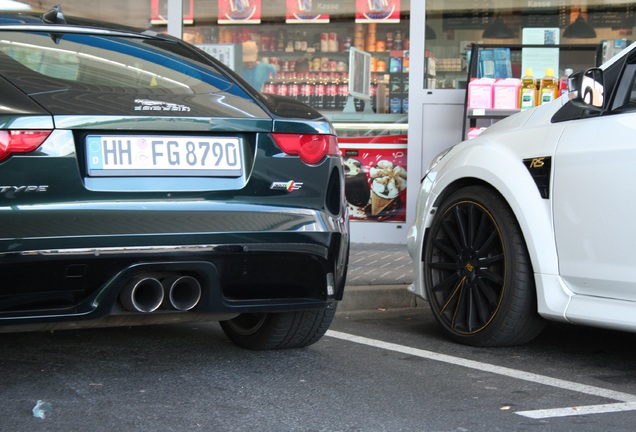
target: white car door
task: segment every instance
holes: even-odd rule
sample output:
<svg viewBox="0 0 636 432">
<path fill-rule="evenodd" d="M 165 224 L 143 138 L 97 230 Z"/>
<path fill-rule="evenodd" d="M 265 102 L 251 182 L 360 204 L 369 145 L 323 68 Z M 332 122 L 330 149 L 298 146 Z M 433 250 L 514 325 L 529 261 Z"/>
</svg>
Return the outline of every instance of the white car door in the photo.
<svg viewBox="0 0 636 432">
<path fill-rule="evenodd" d="M 606 115 L 569 121 L 558 144 L 554 158 L 553 195 L 554 225 L 561 277 L 574 293 L 600 297 L 636 301 L 636 194 L 634 190 L 636 186 L 636 89 L 632 78 L 630 84 L 631 94 L 626 92 L 626 103 L 619 109 Z"/>
</svg>

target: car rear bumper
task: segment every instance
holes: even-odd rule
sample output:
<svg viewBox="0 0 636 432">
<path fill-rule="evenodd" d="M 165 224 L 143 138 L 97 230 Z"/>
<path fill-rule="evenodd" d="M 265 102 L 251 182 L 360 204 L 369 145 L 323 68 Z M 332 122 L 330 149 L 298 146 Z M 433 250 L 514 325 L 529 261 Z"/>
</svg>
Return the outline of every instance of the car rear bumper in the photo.
<svg viewBox="0 0 636 432">
<path fill-rule="evenodd" d="M 0 331 L 14 331 L 23 328 L 42 329 L 144 324 L 149 323 L 228 319 L 245 312 L 278 312 L 326 307 L 342 298 L 346 274 L 349 244 L 347 225 L 343 224 L 327 231 L 306 233 L 284 232 L 199 235 L 199 239 L 209 240 L 234 237 L 234 242 L 160 244 L 153 246 L 124 246 L 36 249 L 0 254 Z M 190 284 L 182 293 L 188 306 L 182 310 L 171 301 L 171 281 L 184 277 Z M 143 289 L 134 289 L 135 284 L 142 283 Z M 130 301 L 134 295 L 138 301 Z"/>
</svg>

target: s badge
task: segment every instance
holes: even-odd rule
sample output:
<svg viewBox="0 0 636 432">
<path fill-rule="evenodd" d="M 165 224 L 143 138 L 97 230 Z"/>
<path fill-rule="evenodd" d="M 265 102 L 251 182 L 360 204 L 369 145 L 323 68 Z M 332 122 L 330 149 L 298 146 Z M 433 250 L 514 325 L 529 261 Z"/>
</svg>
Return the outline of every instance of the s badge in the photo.
<svg viewBox="0 0 636 432">
<path fill-rule="evenodd" d="M 287 182 L 273 182 L 270 187 L 271 190 L 285 190 L 288 192 L 292 192 L 292 191 L 301 189 L 303 183 L 291 180 Z"/>
</svg>

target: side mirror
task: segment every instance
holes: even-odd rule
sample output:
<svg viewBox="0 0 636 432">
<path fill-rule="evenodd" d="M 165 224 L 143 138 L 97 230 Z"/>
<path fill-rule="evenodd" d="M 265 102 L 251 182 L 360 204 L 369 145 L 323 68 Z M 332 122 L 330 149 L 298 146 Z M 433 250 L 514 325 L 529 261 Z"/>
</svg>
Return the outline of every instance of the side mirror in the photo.
<svg viewBox="0 0 636 432">
<path fill-rule="evenodd" d="M 598 111 L 602 110 L 604 103 L 604 75 L 602 69 L 598 68 L 591 68 L 586 70 L 576 72 L 569 76 L 568 81 L 569 98 L 574 105 L 580 108 Z"/>
</svg>

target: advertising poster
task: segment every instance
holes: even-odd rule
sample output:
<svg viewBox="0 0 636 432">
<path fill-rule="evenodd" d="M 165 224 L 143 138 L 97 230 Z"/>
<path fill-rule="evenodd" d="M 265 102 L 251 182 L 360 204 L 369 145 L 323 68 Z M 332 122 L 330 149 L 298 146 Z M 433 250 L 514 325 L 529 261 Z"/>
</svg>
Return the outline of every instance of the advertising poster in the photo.
<svg viewBox="0 0 636 432">
<path fill-rule="evenodd" d="M 240 63 L 237 53 L 236 45 L 232 44 L 197 44 L 196 46 L 209 54 L 231 69 L 236 70 Z"/>
<path fill-rule="evenodd" d="M 359 221 L 384 222 L 406 222 L 407 148 L 407 135 L 390 135 L 375 138 L 370 142 L 370 138 L 339 138 L 339 145 L 344 162 L 345 176 L 345 195 L 349 206 L 350 220 Z"/>
<path fill-rule="evenodd" d="M 218 24 L 261 24 L 261 0 L 218 0 Z"/>
<path fill-rule="evenodd" d="M 156 25 L 166 25 L 168 21 L 167 11 L 168 7 L 168 0 L 151 0 L 151 24 Z M 183 0 L 183 24 L 193 24 L 194 0 Z"/>
<path fill-rule="evenodd" d="M 330 15 L 328 14 L 321 13 L 322 2 L 315 0 L 286 0 L 286 23 L 291 24 L 316 23 L 329 23 L 330 19 Z"/>
<path fill-rule="evenodd" d="M 546 73 L 546 69 L 551 68 L 555 71 L 559 72 L 559 48 L 536 48 L 524 47 L 522 50 L 522 61 L 521 70 L 525 72 L 528 68 L 532 69 L 533 74 L 536 79 L 541 79 Z M 529 44 L 536 45 L 559 45 L 560 28 L 527 28 L 522 30 L 522 42 L 525 46 Z"/>
<path fill-rule="evenodd" d="M 400 0 L 356 0 L 356 23 L 396 23 L 400 22 Z"/>
</svg>

